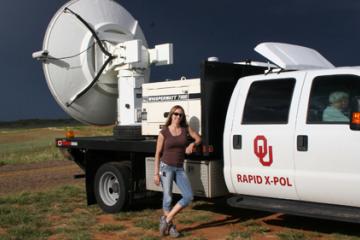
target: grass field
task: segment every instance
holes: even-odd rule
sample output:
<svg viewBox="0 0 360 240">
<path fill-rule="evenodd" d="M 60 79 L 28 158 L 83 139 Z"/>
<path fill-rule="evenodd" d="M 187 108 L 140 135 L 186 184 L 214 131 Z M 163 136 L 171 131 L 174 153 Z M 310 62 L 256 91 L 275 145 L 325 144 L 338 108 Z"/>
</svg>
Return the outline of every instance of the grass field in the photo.
<svg viewBox="0 0 360 240">
<path fill-rule="evenodd" d="M 72 186 L 64 186 L 45 192 L 26 192 L 18 194 L 0 197 L 0 240 L 23 239 L 31 240 L 46 239 L 77 239 L 81 240 L 100 239 L 125 239 L 156 240 L 161 239 L 158 235 L 158 218 L 161 214 L 159 198 L 152 202 L 147 201 L 147 205 L 137 204 L 133 210 L 116 214 L 105 214 L 96 206 L 86 206 L 85 194 L 83 185 L 74 185 Z M 359 240 L 359 237 L 349 236 L 342 234 L 328 234 L 298 230 L 275 230 L 260 221 L 245 217 L 239 219 L 227 225 L 226 231 L 217 230 L 214 231 L 212 223 L 220 223 L 219 219 L 223 219 L 224 215 L 208 210 L 216 207 L 207 201 L 195 201 L 192 205 L 180 214 L 177 221 L 185 230 L 182 239 L 200 240 L 213 239 L 225 239 L 229 240 L 242 239 L 263 239 L 296 240 L 314 239 L 351 240 Z M 218 238 L 211 238 L 219 235 L 219 231 L 223 234 Z"/>
<path fill-rule="evenodd" d="M 82 186 L 64 186 L 53 190 L 45 192 L 30 193 L 28 192 L 10 196 L 0 197 L 0 240 L 21 239 L 47 239 L 51 237 L 55 239 L 93 239 L 94 236 L 103 236 L 107 235 L 108 239 L 135 239 L 160 239 L 157 235 L 159 209 L 143 209 L 125 212 L 112 215 L 102 213 L 97 206 L 89 207 L 85 206 L 85 194 Z M 200 211 L 195 215 L 195 219 L 200 223 L 206 222 L 212 219 L 215 215 L 209 212 Z M 181 216 L 179 221 L 184 221 L 194 217 L 192 212 L 187 211 Z M 191 224 L 194 222 L 188 222 L 184 224 Z"/>
<path fill-rule="evenodd" d="M 100 127 L 88 126 L 72 121 L 59 120 L 47 121 L 33 120 L 31 121 L 22 121 L 10 123 L 0 123 L 0 165 L 11 164 L 18 164 L 39 162 L 53 160 L 59 160 L 64 158 L 55 146 L 55 138 L 64 137 L 67 130 L 73 130 L 77 136 L 87 136 L 112 135 L 112 127 Z"/>
<path fill-rule="evenodd" d="M 134 239 L 147 240 L 159 240 L 158 227 L 158 221 L 161 214 L 161 196 L 157 198 L 144 200 L 134 204 L 130 210 L 115 214 L 105 214 L 96 206 L 86 206 L 85 185 L 79 183 L 71 185 L 54 186 L 41 191 L 35 190 L 12 194 L 0 195 L 0 240 L 30 240 L 47 239 L 52 240 L 63 239 L 67 240 L 114 239 L 130 240 Z M 202 200 L 196 200 L 177 217 L 176 222 L 183 233 L 181 239 L 194 240 L 203 240 L 224 239 L 228 240 L 253 239 L 306 240 L 310 239 L 351 240 L 360 240 L 360 226 L 358 225 L 283 215 L 277 216 L 269 213 L 229 208 L 223 201 L 221 204 Z M 28 124 L 0 125 L 0 164 L 21 164 L 33 162 L 58 160 L 63 158 L 55 147 L 54 138 L 63 136 L 70 127 L 77 136 L 111 135 L 112 127 L 101 128 L 85 126 L 79 123 L 37 122 L 34 124 Z"/>
</svg>

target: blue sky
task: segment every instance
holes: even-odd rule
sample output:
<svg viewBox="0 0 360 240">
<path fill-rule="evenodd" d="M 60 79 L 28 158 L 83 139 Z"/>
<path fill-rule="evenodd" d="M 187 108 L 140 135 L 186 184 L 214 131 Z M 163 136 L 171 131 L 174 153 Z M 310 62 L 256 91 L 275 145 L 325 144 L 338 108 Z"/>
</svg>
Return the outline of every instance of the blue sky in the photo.
<svg viewBox="0 0 360 240">
<path fill-rule="evenodd" d="M 284 42 L 302 45 L 316 49 L 321 53 L 331 62 L 337 66 L 360 65 L 359 55 L 360 51 L 360 0 L 345 0 L 341 1 L 329 0 L 256 0 L 249 1 L 233 0 L 214 1 L 210 0 L 118 0 L 139 22 L 150 47 L 162 43 L 170 42 L 174 43 L 174 56 L 175 64 L 171 66 L 153 68 L 151 77 L 151 81 L 160 81 L 167 78 L 177 79 L 182 76 L 193 77 L 199 76 L 199 66 L 200 62 L 210 56 L 218 56 L 222 62 L 230 62 L 248 59 L 257 60 L 264 60 L 252 50 L 259 42 L 270 41 Z M 0 93 L 0 121 L 34 118 L 64 118 L 68 117 L 55 102 L 47 87 L 41 64 L 30 57 L 33 52 L 41 49 L 44 35 L 48 24 L 55 12 L 67 1 L 61 0 L 38 0 L 34 1 L 16 0 L 2 0 L 0 15 L 1 42 L 0 47 L 1 84 Z"/>
</svg>

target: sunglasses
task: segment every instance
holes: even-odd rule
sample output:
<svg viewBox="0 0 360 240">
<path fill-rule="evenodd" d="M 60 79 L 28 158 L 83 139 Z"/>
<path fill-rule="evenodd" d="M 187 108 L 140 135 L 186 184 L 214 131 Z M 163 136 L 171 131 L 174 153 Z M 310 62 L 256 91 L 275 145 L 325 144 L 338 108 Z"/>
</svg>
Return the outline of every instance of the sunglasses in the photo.
<svg viewBox="0 0 360 240">
<path fill-rule="evenodd" d="M 181 113 L 174 112 L 173 115 L 181 117 L 184 115 Z"/>
</svg>

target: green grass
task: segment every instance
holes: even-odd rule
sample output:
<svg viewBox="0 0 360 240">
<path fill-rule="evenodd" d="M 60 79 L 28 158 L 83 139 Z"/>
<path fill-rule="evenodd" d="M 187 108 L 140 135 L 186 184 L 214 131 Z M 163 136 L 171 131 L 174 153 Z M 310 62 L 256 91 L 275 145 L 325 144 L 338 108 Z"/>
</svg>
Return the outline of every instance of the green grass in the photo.
<svg viewBox="0 0 360 240">
<path fill-rule="evenodd" d="M 86 231 L 82 231 L 80 232 L 76 231 L 72 231 L 64 235 L 69 239 L 76 240 L 91 240 L 92 238 L 91 233 L 90 233 Z"/>
<path fill-rule="evenodd" d="M 58 131 L 47 130 L 49 131 L 41 131 L 45 134 L 38 136 L 39 129 L 34 129 L 32 130 L 23 130 L 23 133 L 12 133 L 2 134 L 0 141 L 0 157 L 2 164 L 19 164 L 39 162 L 50 160 L 58 160 L 64 158 L 60 152 L 55 146 L 55 138 L 64 135 Z"/>
<path fill-rule="evenodd" d="M 2 236 L 2 238 L 15 239 L 47 239 L 52 233 L 46 220 L 42 218 L 40 214 L 36 212 L 36 210 L 29 208 L 25 208 L 8 205 L 0 205 L 0 224 L 5 231 L 6 229 L 7 235 Z"/>
<path fill-rule="evenodd" d="M 251 237 L 251 233 L 246 231 L 234 231 L 229 234 L 229 236 L 225 239 L 228 240 L 245 239 L 249 239 Z"/>
<path fill-rule="evenodd" d="M 114 216 L 114 219 L 117 220 L 121 221 L 122 220 L 127 220 L 137 218 L 143 218 L 152 217 L 154 213 L 154 210 L 152 209 L 143 209 L 145 210 L 137 211 L 128 211 L 116 213 Z"/>
<path fill-rule="evenodd" d="M 195 223 L 199 224 L 209 222 L 211 219 L 211 215 L 209 214 L 205 214 L 203 213 L 199 215 L 188 214 L 184 214 L 180 215 L 178 221 L 180 222 L 178 223 L 186 224 L 190 225 Z"/>
<path fill-rule="evenodd" d="M 258 222 L 252 219 L 245 222 L 241 223 L 242 226 L 246 227 L 246 231 L 250 233 L 251 235 L 256 234 L 264 234 L 270 231 L 270 228 L 262 225 Z"/>
<path fill-rule="evenodd" d="M 50 144 L 46 146 L 38 146 L 40 147 L 32 146 L 31 148 L 23 150 L 20 146 L 18 152 L 17 150 L 13 150 L 13 152 L 0 152 L 0 159 L 3 159 L 0 161 L 0 165 L 13 164 L 19 164 L 34 163 L 47 161 L 52 160 L 60 160 L 64 158 L 60 152 L 54 145 L 55 144 Z"/>
<path fill-rule="evenodd" d="M 79 186 L 65 186 L 46 192 L 28 193 L 24 193 L 0 197 L 0 226 L 7 234 L 1 235 L 0 239 L 46 239 L 53 234 L 62 234 L 70 239 L 91 239 L 88 230 L 96 224 L 96 219 L 90 212 L 86 210 L 84 190 Z M 50 221 L 56 216 L 56 221 Z M 63 211 L 66 207 L 67 211 Z"/>
<path fill-rule="evenodd" d="M 207 238 L 205 237 L 199 236 L 201 237 L 195 237 L 191 239 L 193 240 L 207 240 Z"/>
<path fill-rule="evenodd" d="M 61 136 L 63 132 L 51 130 L 33 129 L 31 130 L 25 130 L 13 132 L 9 132 L 1 134 L 0 141 L 0 157 L 2 164 L 19 164 L 35 162 L 39 162 L 43 161 L 57 159 L 55 160 L 64 159 L 59 151 L 55 146 L 55 138 Z"/>
<path fill-rule="evenodd" d="M 143 219 L 138 219 L 134 220 L 134 225 L 137 227 L 142 228 L 148 230 L 158 230 L 159 224 L 159 222 L 149 218 L 141 218 Z"/>
<path fill-rule="evenodd" d="M 109 232 L 122 231 L 126 229 L 126 227 L 121 225 L 109 224 L 103 224 L 98 227 L 98 230 L 101 232 Z"/>
<path fill-rule="evenodd" d="M 277 234 L 278 237 L 282 240 L 304 240 L 309 239 L 308 236 L 307 236 L 303 233 L 301 232 L 289 231 L 287 232 L 282 232 Z"/>
<path fill-rule="evenodd" d="M 270 232 L 270 228 L 262 225 L 259 223 L 251 219 L 252 220 L 249 220 L 240 224 L 240 226 L 243 226 L 244 228 L 245 229 L 238 230 L 231 232 L 227 238 L 228 240 L 243 239 L 251 239 L 255 234 L 259 234 L 264 235 L 269 232 Z"/>
<path fill-rule="evenodd" d="M 265 226 L 257 225 L 259 226 L 250 226 L 248 227 L 248 231 L 250 231 L 252 233 L 262 234 L 266 234 L 266 233 L 270 232 L 270 228 L 269 228 Z"/>
<path fill-rule="evenodd" d="M 141 240 L 159 240 L 162 238 L 159 237 L 149 236 L 145 236 L 140 239 Z"/>
<path fill-rule="evenodd" d="M 196 201 L 192 203 L 191 204 L 190 208 L 187 208 L 183 211 L 176 217 L 178 222 L 182 224 L 188 225 L 197 224 L 201 224 L 211 222 L 215 214 L 209 211 L 197 210 L 195 215 L 193 210 L 190 209 L 195 208 L 200 208 L 204 205 L 206 206 L 210 203 L 203 201 Z"/>
<path fill-rule="evenodd" d="M 66 131 L 71 129 L 75 131 L 76 136 L 95 136 L 112 135 L 112 127 L 100 127 L 88 126 L 75 122 L 62 120 L 54 121 L 46 121 L 35 120 L 35 122 L 28 121 L 11 123 L 0 123 L 0 166 L 8 164 L 18 164 L 33 163 L 54 160 L 60 160 L 64 158 L 59 149 L 55 147 L 55 138 L 60 138 L 65 136 Z"/>
<path fill-rule="evenodd" d="M 89 240 L 96 236 L 105 236 L 110 235 L 119 239 L 134 239 L 155 240 L 160 239 L 158 236 L 158 217 L 161 213 L 161 209 L 148 209 L 136 211 L 130 211 L 112 215 L 105 214 L 96 206 L 87 206 L 84 186 L 75 186 L 63 186 L 44 192 L 27 192 L 0 197 L 0 240 L 28 239 L 33 240 L 52 239 L 69 239 Z M 242 223 L 236 223 L 232 232 L 224 236 L 224 239 L 230 240 L 260 238 L 271 230 L 261 221 L 249 220 Z M 273 232 L 271 234 L 282 240 L 304 240 L 324 237 L 331 240 L 359 240 L 358 236 L 350 236 L 339 234 L 321 234 L 314 232 L 286 231 L 277 234 Z M 190 206 L 178 215 L 176 221 L 181 224 L 180 221 L 192 217 L 196 223 L 211 221 L 216 214 L 202 210 L 193 210 Z M 182 231 L 183 239 L 202 240 L 206 240 L 207 235 L 203 234 L 199 236 L 196 231 Z M 104 222 L 104 219 L 110 219 L 110 222 Z"/>
<path fill-rule="evenodd" d="M 63 186 L 44 192 L 27 192 L 5 196 L 0 196 L 0 240 L 29 239 L 47 239 L 51 236 L 55 239 L 72 239 L 91 240 L 94 234 L 114 234 L 121 239 L 128 239 L 124 235 L 135 239 L 152 240 L 162 239 L 157 237 L 159 220 L 161 210 L 148 209 L 136 211 L 130 211 L 114 214 L 111 223 L 98 223 L 97 218 L 105 214 L 96 206 L 87 206 L 84 186 Z M 6 164 L 15 164 L 41 162 L 55 159 L 59 160 L 64 158 L 56 147 L 54 139 L 58 137 L 63 137 L 65 132 L 70 127 L 75 131 L 77 136 L 87 136 L 112 135 L 112 127 L 102 128 L 85 126 L 77 123 L 68 125 L 64 124 L 50 125 L 55 123 L 36 122 L 35 123 L 27 122 L 20 123 L 10 126 L 0 125 L 0 166 Z M 185 209 L 177 216 L 175 221 L 184 225 L 199 224 L 211 222 L 216 214 L 209 211 L 192 209 L 197 207 L 201 209 L 202 205 L 206 206 L 210 203 L 199 201 L 195 201 L 190 207 Z M 249 239 L 270 232 L 269 228 L 255 220 L 250 219 L 237 225 L 241 227 L 223 237 L 230 240 L 239 239 Z M 293 231 L 277 233 L 278 238 L 284 240 L 302 240 L 325 237 L 334 240 L 360 240 L 358 236 L 350 236 L 339 234 L 314 234 L 310 232 L 304 233 Z M 203 236 L 196 236 L 196 231 L 183 232 L 185 239 L 206 240 Z M 128 230 L 122 222 L 132 225 Z"/>
<path fill-rule="evenodd" d="M 332 240 L 360 240 L 360 237 L 350 236 L 345 235 L 341 234 L 331 234 L 329 239 Z"/>
</svg>

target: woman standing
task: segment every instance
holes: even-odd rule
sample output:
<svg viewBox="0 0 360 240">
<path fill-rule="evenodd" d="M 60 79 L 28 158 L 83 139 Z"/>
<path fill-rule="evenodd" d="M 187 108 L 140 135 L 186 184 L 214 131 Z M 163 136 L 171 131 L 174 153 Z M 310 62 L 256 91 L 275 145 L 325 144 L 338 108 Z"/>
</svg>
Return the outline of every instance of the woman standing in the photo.
<svg viewBox="0 0 360 240">
<path fill-rule="evenodd" d="M 191 154 L 194 147 L 201 143 L 201 137 L 192 129 L 188 126 L 184 110 L 181 106 L 177 105 L 171 108 L 168 118 L 163 129 L 159 134 L 157 142 L 155 158 L 155 164 L 154 183 L 158 185 L 162 184 L 163 192 L 163 209 L 164 215 L 160 217 L 160 225 L 159 227 L 161 236 L 168 234 L 173 237 L 177 237 L 180 235 L 173 223 L 174 216 L 188 205 L 193 200 L 193 195 L 190 183 L 184 170 L 183 165 L 185 154 Z M 172 192 L 173 180 L 180 190 L 182 195 L 182 197 L 173 208 L 171 208 L 172 196 Z M 187 137 L 188 133 L 195 141 L 187 145 Z"/>
</svg>

